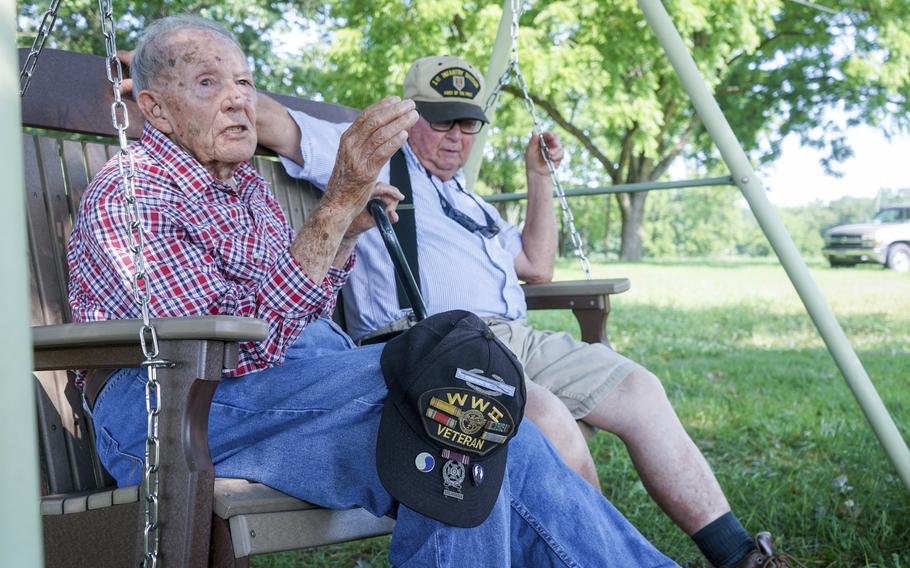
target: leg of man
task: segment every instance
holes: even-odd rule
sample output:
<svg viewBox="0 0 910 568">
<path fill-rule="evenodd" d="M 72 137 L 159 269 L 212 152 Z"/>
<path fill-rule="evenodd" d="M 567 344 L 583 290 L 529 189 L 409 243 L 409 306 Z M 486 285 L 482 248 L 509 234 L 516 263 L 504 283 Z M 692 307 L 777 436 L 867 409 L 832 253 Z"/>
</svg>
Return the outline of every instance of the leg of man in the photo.
<svg viewBox="0 0 910 568">
<path fill-rule="evenodd" d="M 624 442 L 648 492 L 675 523 L 690 536 L 731 509 L 709 465 L 685 430 L 672 407 L 658 378 L 643 368 L 637 367 L 611 393 L 582 419 L 589 424 L 615 434 Z"/>
<path fill-rule="evenodd" d="M 710 467 L 683 427 L 669 401 L 659 379 L 642 367 L 599 344 L 590 345 L 576 341 L 567 334 L 534 330 L 524 322 L 501 322 L 490 327 L 519 357 L 529 378 L 551 389 L 569 409 L 572 416 L 596 428 L 607 430 L 622 439 L 648 492 L 667 515 L 695 541 L 711 561 L 720 564 L 745 555 L 753 546 L 748 536 L 731 513 L 726 499 Z M 722 537 L 709 539 L 708 546 L 698 533 L 716 522 Z M 565 418 L 556 417 L 552 420 L 562 422 L 562 426 L 551 424 L 550 429 L 560 428 L 577 431 Z"/>
<path fill-rule="evenodd" d="M 527 381 L 527 398 L 525 417 L 534 422 L 544 435 L 555 447 L 566 464 L 599 491 L 601 489 L 594 461 L 581 430 L 566 425 L 574 425 L 575 420 L 564 403 L 548 390 L 531 381 Z"/>
<path fill-rule="evenodd" d="M 381 345 L 351 350 L 349 341 L 331 322 L 321 321 L 309 325 L 283 365 L 236 379 L 224 379 L 217 390 L 210 417 L 210 446 L 217 475 L 253 479 L 320 505 L 336 508 L 361 506 L 378 515 L 395 513 L 395 503 L 382 487 L 375 470 L 375 440 L 386 390 L 379 368 Z M 400 507 L 389 560 L 396 566 L 548 566 L 657 566 L 674 565 L 657 551 L 590 486 L 568 470 L 532 423 L 525 423 L 509 446 L 510 460 L 502 492 L 490 517 L 478 527 L 459 530 Z M 95 403 L 96 426 L 104 431 L 118 451 L 103 453 L 105 464 L 121 484 L 138 482 L 138 468 L 129 469 L 141 456 L 145 422 L 133 419 L 144 410 L 143 371 L 131 369 L 118 372 Z M 310 342 L 317 357 L 307 357 Z M 116 465 L 123 460 L 130 465 L 124 470 Z M 586 531 L 578 531 L 578 522 L 584 522 Z M 541 556 L 526 556 L 535 549 Z"/>
</svg>

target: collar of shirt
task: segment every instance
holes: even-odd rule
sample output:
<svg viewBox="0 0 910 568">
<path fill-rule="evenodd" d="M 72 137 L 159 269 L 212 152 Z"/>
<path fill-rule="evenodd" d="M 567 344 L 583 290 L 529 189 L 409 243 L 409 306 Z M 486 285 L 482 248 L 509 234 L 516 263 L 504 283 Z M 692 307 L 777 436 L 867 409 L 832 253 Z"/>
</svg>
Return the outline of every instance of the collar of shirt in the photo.
<svg viewBox="0 0 910 568">
<path fill-rule="evenodd" d="M 250 183 L 260 178 L 248 161 L 242 162 L 234 171 L 232 177 L 237 187 L 236 191 L 230 184 L 211 175 L 199 161 L 183 148 L 174 142 L 163 133 L 146 122 L 141 136 L 140 142 L 150 159 L 167 172 L 175 185 L 191 200 L 196 200 L 213 191 L 237 195 L 242 198 L 246 198 L 245 192 L 257 185 Z"/>
<path fill-rule="evenodd" d="M 422 172 L 426 174 L 428 171 L 419 160 L 407 142 L 402 147 L 404 151 L 409 168 Z M 440 180 L 442 179 L 433 174 L 429 174 L 441 183 L 443 187 L 447 187 L 447 184 L 453 181 L 456 182 L 456 187 L 460 188 L 464 187 L 465 177 L 461 167 L 451 179 L 447 181 Z"/>
</svg>

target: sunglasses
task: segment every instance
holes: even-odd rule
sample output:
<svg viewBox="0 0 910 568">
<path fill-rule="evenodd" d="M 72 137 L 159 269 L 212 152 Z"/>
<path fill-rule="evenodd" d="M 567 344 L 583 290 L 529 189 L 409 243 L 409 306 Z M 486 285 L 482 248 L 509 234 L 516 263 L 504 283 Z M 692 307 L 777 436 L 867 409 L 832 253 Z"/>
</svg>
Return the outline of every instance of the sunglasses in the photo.
<svg viewBox="0 0 910 568">
<path fill-rule="evenodd" d="M 484 124 L 481 120 L 475 119 L 463 119 L 459 120 L 453 120 L 434 122 L 429 122 L 430 128 L 435 131 L 440 132 L 447 132 L 453 129 L 456 123 L 463 134 L 478 134 L 484 125 Z"/>
<path fill-rule="evenodd" d="M 427 175 L 430 181 L 437 193 L 443 211 L 446 216 L 457 223 L 470 232 L 479 234 L 485 238 L 490 239 L 497 235 L 500 231 L 500 227 L 484 208 L 477 201 L 475 197 L 465 191 L 456 178 L 455 182 L 459 190 L 465 193 L 478 204 L 485 217 L 486 225 L 481 225 L 475 221 L 469 216 L 452 206 L 449 202 L 442 194 L 435 182 L 430 171 L 425 169 Z"/>
</svg>

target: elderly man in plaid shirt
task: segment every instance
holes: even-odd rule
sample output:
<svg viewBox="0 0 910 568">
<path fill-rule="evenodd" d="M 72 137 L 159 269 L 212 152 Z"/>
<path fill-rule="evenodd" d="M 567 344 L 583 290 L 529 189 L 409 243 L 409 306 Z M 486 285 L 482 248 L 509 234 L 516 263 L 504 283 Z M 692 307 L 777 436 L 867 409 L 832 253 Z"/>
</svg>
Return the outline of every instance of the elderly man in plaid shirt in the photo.
<svg viewBox="0 0 910 568">
<path fill-rule="evenodd" d="M 355 262 L 353 251 L 358 235 L 373 224 L 364 209 L 369 198 L 383 199 L 394 221 L 394 206 L 402 195 L 389 185 L 376 182 L 380 168 L 406 140 L 406 131 L 417 119 L 413 102 L 389 98 L 367 109 L 343 136 L 333 174 L 322 200 L 298 234 L 291 231 L 265 181 L 248 164 L 257 144 L 256 90 L 244 55 L 230 34 L 207 20 L 177 16 L 150 25 L 131 63 L 135 92 L 147 124 L 132 151 L 136 162 L 135 189 L 140 211 L 151 290 L 152 317 L 221 314 L 262 318 L 269 323 L 268 337 L 263 342 L 242 344 L 238 368 L 226 373 L 214 397 L 209 420 L 209 446 L 217 475 L 255 480 L 330 509 L 360 506 L 375 514 L 397 517 L 389 559 L 397 566 L 672 566 L 600 495 L 567 468 L 533 424 L 525 422 L 510 443 L 509 460 L 501 492 L 490 516 L 474 529 L 457 528 L 438 522 L 393 501 L 376 474 L 376 438 L 387 389 L 378 364 L 383 345 L 359 348 L 329 319 L 337 294 Z M 131 262 L 124 229 L 128 217 L 115 159 L 104 167 L 87 190 L 69 243 L 70 299 L 76 321 L 138 317 L 131 294 Z M 144 436 L 144 373 L 139 369 L 120 369 L 111 375 L 92 406 L 101 460 L 120 485 L 138 483 Z"/>
</svg>

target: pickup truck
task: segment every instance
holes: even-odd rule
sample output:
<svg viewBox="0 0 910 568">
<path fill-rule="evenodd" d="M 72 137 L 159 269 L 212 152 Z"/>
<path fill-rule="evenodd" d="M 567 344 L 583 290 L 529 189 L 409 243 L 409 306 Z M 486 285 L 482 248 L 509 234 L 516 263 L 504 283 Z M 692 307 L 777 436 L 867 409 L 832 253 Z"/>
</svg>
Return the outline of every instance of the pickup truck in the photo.
<svg viewBox="0 0 910 568">
<path fill-rule="evenodd" d="M 910 202 L 882 207 L 870 222 L 837 226 L 824 231 L 825 246 L 822 251 L 832 267 L 845 266 L 853 266 L 861 262 L 878 263 L 897 271 L 910 271 Z"/>
</svg>

